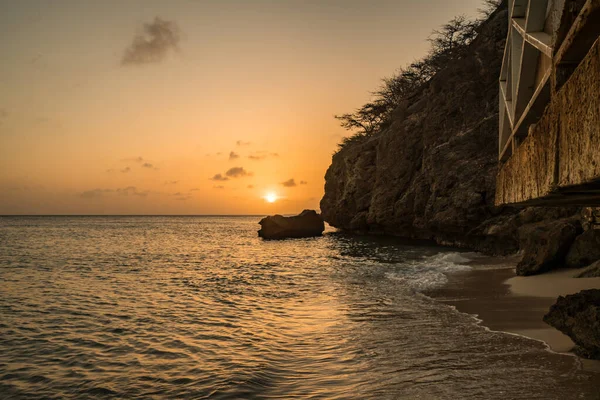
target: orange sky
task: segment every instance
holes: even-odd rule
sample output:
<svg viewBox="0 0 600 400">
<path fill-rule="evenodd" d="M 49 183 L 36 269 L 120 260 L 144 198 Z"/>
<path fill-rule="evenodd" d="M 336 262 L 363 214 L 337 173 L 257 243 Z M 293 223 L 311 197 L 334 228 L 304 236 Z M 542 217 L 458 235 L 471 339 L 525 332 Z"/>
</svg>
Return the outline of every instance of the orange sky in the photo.
<svg viewBox="0 0 600 400">
<path fill-rule="evenodd" d="M 0 0 L 0 214 L 242 214 L 293 213 L 305 208 L 316 208 L 323 193 L 324 175 L 340 137 L 346 134 L 332 115 L 348 112 L 366 102 L 382 77 L 391 75 L 396 69 L 422 56 L 428 48 L 426 39 L 431 30 L 458 14 L 475 15 L 481 0 L 379 1 L 256 0 L 192 1 L 17 1 Z M 268 192 L 276 192 L 280 199 L 270 204 L 262 198 Z"/>
</svg>

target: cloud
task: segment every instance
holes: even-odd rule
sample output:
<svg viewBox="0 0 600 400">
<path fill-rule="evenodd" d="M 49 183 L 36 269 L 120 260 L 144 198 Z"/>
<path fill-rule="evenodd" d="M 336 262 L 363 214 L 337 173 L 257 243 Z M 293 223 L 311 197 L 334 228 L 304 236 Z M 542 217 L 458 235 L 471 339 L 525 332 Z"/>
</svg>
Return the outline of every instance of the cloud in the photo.
<svg viewBox="0 0 600 400">
<path fill-rule="evenodd" d="M 265 159 L 268 156 L 256 155 L 249 155 L 248 158 L 252 160 L 257 161 Z"/>
<path fill-rule="evenodd" d="M 185 201 L 191 198 L 192 197 L 188 195 L 184 195 L 184 196 L 177 197 L 176 200 L 181 201 Z"/>
<path fill-rule="evenodd" d="M 134 157 L 122 159 L 119 161 L 126 162 L 130 162 L 141 163 L 145 161 L 141 156 L 137 156 L 139 157 Z"/>
<path fill-rule="evenodd" d="M 238 154 L 232 151 L 231 151 L 229 155 L 229 160 L 234 160 L 240 157 Z"/>
<path fill-rule="evenodd" d="M 297 186 L 296 182 L 295 182 L 294 178 L 292 178 L 288 180 L 280 183 L 285 187 L 293 187 Z"/>
<path fill-rule="evenodd" d="M 215 185 L 217 186 L 213 186 L 213 188 L 218 189 L 222 189 L 226 188 L 222 185 Z"/>
<path fill-rule="evenodd" d="M 120 170 L 121 173 L 126 173 L 130 172 L 131 168 L 130 167 L 126 167 L 126 168 Z"/>
<path fill-rule="evenodd" d="M 231 168 L 225 173 L 227 177 L 237 178 L 242 177 L 248 176 L 252 176 L 252 173 L 247 171 L 242 167 L 234 167 L 232 168 Z"/>
<path fill-rule="evenodd" d="M 133 39 L 132 43 L 126 48 L 121 60 L 121 65 L 125 66 L 134 65 L 140 65 L 160 62 L 164 60 L 169 52 L 178 50 L 178 46 L 180 39 L 180 31 L 176 23 L 171 21 L 167 21 L 155 16 L 154 22 L 143 24 L 143 33 L 137 34 Z"/>
<path fill-rule="evenodd" d="M 82 192 L 79 196 L 82 198 L 89 199 L 98 198 L 102 197 L 104 193 L 114 192 L 113 191 L 112 189 L 102 189 L 96 188 L 98 189 L 89 190 Z"/>
<path fill-rule="evenodd" d="M 259 161 L 265 159 L 269 157 L 278 157 L 279 155 L 278 153 L 263 151 L 257 151 L 248 156 L 248 158 L 255 161 Z"/>
<path fill-rule="evenodd" d="M 247 188 L 250 189 L 254 188 L 254 185 L 248 185 Z"/>
<path fill-rule="evenodd" d="M 298 183 L 301 185 L 306 185 L 309 183 L 306 181 L 302 180 Z"/>
<path fill-rule="evenodd" d="M 29 185 L 22 185 L 12 186 L 1 188 L 0 189 L 0 190 L 19 191 L 23 191 L 25 192 L 37 190 L 45 190 L 44 186 L 37 184 L 31 186 Z"/>
<path fill-rule="evenodd" d="M 163 184 L 166 185 L 175 185 L 179 183 L 178 179 L 177 181 L 167 181 Z"/>
<path fill-rule="evenodd" d="M 142 164 L 143 169 L 144 168 L 153 169 L 158 169 L 154 167 L 153 164 L 146 162 Z"/>
<path fill-rule="evenodd" d="M 87 199 L 98 198 L 102 197 L 105 193 L 115 193 L 121 196 L 129 196 L 129 195 L 142 197 L 146 197 L 149 193 L 149 191 L 140 191 L 134 186 L 130 186 L 123 188 L 119 188 L 115 190 L 111 189 L 104 189 L 98 188 L 91 190 L 83 191 L 79 196 Z"/>
<path fill-rule="evenodd" d="M 246 142 L 241 140 L 237 140 L 239 141 L 236 141 L 236 145 L 239 146 L 247 146 L 251 145 L 251 142 Z"/>
<path fill-rule="evenodd" d="M 191 190 L 190 188 L 190 192 L 194 191 L 198 191 L 201 189 L 197 188 L 192 188 Z"/>
<path fill-rule="evenodd" d="M 149 191 L 145 191 L 141 192 L 134 186 L 128 186 L 130 187 L 116 189 L 116 193 L 119 195 L 124 196 L 134 195 L 133 196 L 145 197 L 148 195 Z"/>
<path fill-rule="evenodd" d="M 227 177 L 222 176 L 220 173 L 215 175 L 211 178 L 209 179 L 216 181 L 226 181 L 230 179 Z"/>
</svg>

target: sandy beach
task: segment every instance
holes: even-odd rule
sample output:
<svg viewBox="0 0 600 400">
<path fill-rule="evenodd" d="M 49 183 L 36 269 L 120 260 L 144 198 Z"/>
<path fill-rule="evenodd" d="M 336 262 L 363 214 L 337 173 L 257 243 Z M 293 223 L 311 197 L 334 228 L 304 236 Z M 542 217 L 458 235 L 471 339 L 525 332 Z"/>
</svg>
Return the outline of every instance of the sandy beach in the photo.
<svg viewBox="0 0 600 400">
<path fill-rule="evenodd" d="M 474 315 L 481 320 L 481 324 L 491 330 L 509 332 L 545 342 L 552 351 L 569 354 L 574 345 L 570 338 L 542 321 L 542 319 L 558 296 L 571 294 L 585 289 L 600 288 L 600 278 L 574 278 L 582 270 L 565 269 L 535 276 L 523 277 L 515 276 L 514 268 L 503 268 L 501 269 L 476 269 L 451 275 L 447 284 L 443 287 L 427 293 L 431 297 L 455 307 L 460 311 Z M 600 371 L 600 362 L 581 359 L 583 368 L 587 370 Z"/>
</svg>

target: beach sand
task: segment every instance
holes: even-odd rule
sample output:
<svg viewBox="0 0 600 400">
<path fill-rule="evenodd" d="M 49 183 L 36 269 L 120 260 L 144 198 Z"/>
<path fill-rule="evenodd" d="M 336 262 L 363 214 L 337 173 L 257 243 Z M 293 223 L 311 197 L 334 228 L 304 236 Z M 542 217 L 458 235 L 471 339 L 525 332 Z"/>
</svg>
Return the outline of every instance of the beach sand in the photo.
<svg viewBox="0 0 600 400">
<path fill-rule="evenodd" d="M 426 293 L 437 300 L 456 307 L 459 311 L 475 315 L 480 319 L 482 325 L 496 331 L 502 331 L 521 335 L 545 342 L 551 350 L 560 353 L 569 353 L 574 345 L 569 337 L 543 322 L 542 318 L 559 296 L 575 293 L 581 290 L 600 287 L 600 278 L 573 278 L 582 270 L 560 270 L 535 276 L 525 277 L 515 276 L 514 268 L 503 268 L 501 269 L 475 269 L 451 275 L 447 284 L 443 287 Z M 582 360 L 583 368 L 589 370 L 600 371 L 600 361 Z"/>
</svg>

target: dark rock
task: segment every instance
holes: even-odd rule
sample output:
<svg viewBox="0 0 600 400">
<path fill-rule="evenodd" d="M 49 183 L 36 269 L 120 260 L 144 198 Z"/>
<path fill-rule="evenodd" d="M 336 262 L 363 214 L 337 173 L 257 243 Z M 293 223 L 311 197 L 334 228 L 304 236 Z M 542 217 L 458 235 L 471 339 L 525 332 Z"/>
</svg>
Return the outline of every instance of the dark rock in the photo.
<svg viewBox="0 0 600 400">
<path fill-rule="evenodd" d="M 259 223 L 262 227 L 258 232 L 259 237 L 266 239 L 274 239 L 297 238 L 321 236 L 325 228 L 323 220 L 319 214 L 313 210 L 305 210 L 297 216 L 287 217 L 279 215 L 269 216 L 262 219 Z"/>
<path fill-rule="evenodd" d="M 580 355 L 589 358 L 600 359 L 600 289 L 591 289 L 582 291 L 576 294 L 558 297 L 557 301 L 550 309 L 548 313 L 544 317 L 544 321 L 570 337 L 577 346 L 576 352 Z"/>
<path fill-rule="evenodd" d="M 508 23 L 508 12 L 505 7 L 492 15 L 480 28 L 480 34 L 471 44 L 465 56 L 449 64 L 435 76 L 411 99 L 410 104 L 400 106 L 393 112 L 389 126 L 374 135 L 349 143 L 333 156 L 331 165 L 325 174 L 325 192 L 321 202 L 322 217 L 331 225 L 342 230 L 364 233 L 382 233 L 409 238 L 434 240 L 438 243 L 472 248 L 489 253 L 515 253 L 519 248 L 517 229 L 524 224 L 574 215 L 576 209 L 533 208 L 531 212 L 509 207 L 499 208 L 494 205 L 498 156 L 498 83 Z"/>
<path fill-rule="evenodd" d="M 589 229 L 576 238 L 566 257 L 566 264 L 568 267 L 575 268 L 583 267 L 591 264 L 600 259 L 600 229 Z"/>
<path fill-rule="evenodd" d="M 565 257 L 575 239 L 582 231 L 580 223 L 575 220 L 561 220 L 557 221 L 542 222 L 524 226 L 518 230 L 521 244 L 521 248 L 524 252 L 523 257 L 516 269 L 517 275 L 527 276 L 542 273 L 554 268 L 564 266 Z"/>
<path fill-rule="evenodd" d="M 578 278 L 583 278 L 600 277 L 600 261 L 597 261 L 584 269 L 581 273 L 576 276 Z"/>
</svg>

